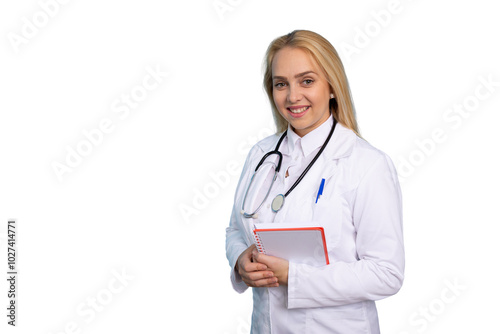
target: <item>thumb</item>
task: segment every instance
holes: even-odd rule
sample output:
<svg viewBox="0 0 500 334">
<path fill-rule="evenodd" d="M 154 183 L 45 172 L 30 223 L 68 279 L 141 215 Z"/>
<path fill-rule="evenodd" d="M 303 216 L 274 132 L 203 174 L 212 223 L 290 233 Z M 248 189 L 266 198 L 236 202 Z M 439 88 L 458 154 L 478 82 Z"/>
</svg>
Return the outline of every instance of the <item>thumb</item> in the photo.
<svg viewBox="0 0 500 334">
<path fill-rule="evenodd" d="M 257 262 L 257 258 L 259 254 L 259 253 L 255 248 L 252 252 L 252 260 L 255 262 Z"/>
<path fill-rule="evenodd" d="M 267 255 L 264 254 L 257 251 L 257 250 L 253 250 L 255 251 L 252 251 L 252 258 L 254 262 L 257 262 L 262 263 L 267 265 L 266 263 Z"/>
</svg>

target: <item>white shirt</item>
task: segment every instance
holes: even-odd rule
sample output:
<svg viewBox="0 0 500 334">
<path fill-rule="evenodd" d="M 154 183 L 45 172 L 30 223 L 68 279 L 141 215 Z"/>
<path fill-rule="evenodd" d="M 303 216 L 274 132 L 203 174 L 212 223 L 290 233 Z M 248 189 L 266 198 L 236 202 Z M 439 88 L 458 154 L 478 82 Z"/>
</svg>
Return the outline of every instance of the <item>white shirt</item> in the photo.
<svg viewBox="0 0 500 334">
<path fill-rule="evenodd" d="M 236 191 L 235 202 L 229 226 L 226 230 L 226 252 L 231 268 L 231 279 L 234 289 L 241 293 L 248 288 L 233 268 L 239 255 L 254 242 L 252 235 L 253 225 L 263 221 L 276 223 L 291 222 L 301 223 L 314 221 L 324 227 L 330 264 L 320 268 L 289 262 L 288 286 L 274 288 L 253 288 L 254 300 L 254 309 L 252 317 L 252 333 L 379 333 L 378 317 L 374 301 L 395 294 L 402 286 L 404 267 L 404 255 L 402 225 L 401 193 L 394 165 L 388 156 L 357 136 L 350 130 L 338 123 L 329 143 L 313 167 L 286 199 L 283 208 L 276 214 L 267 206 L 278 193 L 285 193 L 323 143 L 333 122 L 329 120 L 302 138 L 290 133 L 279 149 L 283 154 L 283 167 L 267 200 L 259 212 L 259 219 L 244 218 L 240 212 L 244 195 L 256 166 L 264 154 L 274 149 L 279 138 L 275 135 L 266 138 L 255 145 L 249 153 Z M 258 205 L 259 191 L 265 181 L 264 177 L 253 182 L 257 185 L 247 194 L 249 206 Z M 322 177 L 326 180 L 322 197 L 315 203 L 317 193 Z M 288 167 L 290 176 L 284 178 Z"/>
</svg>

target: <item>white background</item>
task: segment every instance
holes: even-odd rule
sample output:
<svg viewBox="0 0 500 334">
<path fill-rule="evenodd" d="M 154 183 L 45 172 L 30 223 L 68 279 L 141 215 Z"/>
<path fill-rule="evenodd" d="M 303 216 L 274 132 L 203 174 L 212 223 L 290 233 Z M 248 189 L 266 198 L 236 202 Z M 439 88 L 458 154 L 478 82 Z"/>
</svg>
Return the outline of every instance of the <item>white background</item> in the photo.
<svg viewBox="0 0 500 334">
<path fill-rule="evenodd" d="M 234 192 L 246 152 L 256 140 L 274 132 L 269 105 L 262 87 L 261 62 L 270 40 L 296 29 L 309 29 L 324 35 L 339 51 L 348 76 L 363 137 L 391 156 L 401 175 L 404 204 L 404 222 L 407 266 L 404 286 L 398 294 L 378 303 L 382 333 L 396 334 L 421 333 L 484 333 L 498 330 L 498 234 L 499 142 L 497 134 L 500 102 L 500 57 L 498 12 L 488 0 L 462 1 L 283 1 L 209 0 L 175 1 L 131 0 L 66 2 L 24 0 L 0 4 L 1 40 L 0 47 L 0 216 L 1 278 L 6 276 L 6 241 L 7 219 L 17 219 L 18 272 L 18 327 L 7 326 L 7 280 L 0 283 L 1 333 L 248 333 L 251 308 L 251 292 L 240 295 L 231 290 L 224 243 Z M 70 150 L 86 144 L 83 132 L 96 129 L 104 118 L 111 120 L 114 130 L 104 135 L 85 157 L 59 180 L 53 168 L 54 162 L 64 164 Z M 123 94 L 138 92 L 149 67 L 169 74 L 122 120 L 112 107 Z M 462 117 L 448 108 L 465 105 Z M 440 142 L 431 144 L 432 132 L 440 131 Z M 117 272 L 125 272 L 126 283 L 114 280 Z M 43 14 L 44 3 L 52 3 L 51 15 Z M 487 90 L 480 78 L 497 83 Z M 98 311 L 91 311 L 91 299 L 96 298 Z M 213 5 L 219 3 L 230 7 L 218 11 Z M 40 27 L 29 30 L 27 21 Z"/>
</svg>

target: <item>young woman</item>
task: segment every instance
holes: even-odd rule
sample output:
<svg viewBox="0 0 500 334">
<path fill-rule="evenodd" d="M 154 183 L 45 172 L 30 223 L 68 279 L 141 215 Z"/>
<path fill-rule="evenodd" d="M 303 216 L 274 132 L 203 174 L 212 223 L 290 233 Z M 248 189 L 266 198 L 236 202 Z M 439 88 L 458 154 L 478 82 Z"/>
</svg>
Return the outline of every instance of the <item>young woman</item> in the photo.
<svg viewBox="0 0 500 334">
<path fill-rule="evenodd" d="M 404 259 L 401 194 L 396 171 L 391 159 L 359 136 L 348 84 L 340 58 L 331 44 L 321 36 L 309 31 L 297 30 L 273 40 L 266 53 L 264 83 L 271 105 L 278 133 L 262 140 L 253 147 L 248 156 L 237 188 L 230 224 L 226 231 L 226 252 L 231 268 L 231 280 L 235 290 L 241 294 L 249 287 L 253 287 L 252 333 L 328 333 L 351 334 L 380 332 L 375 301 L 397 293 L 403 283 Z M 320 268 L 258 253 L 254 244 L 253 228 L 260 223 L 293 223 L 300 224 L 314 222 L 324 228 L 330 264 Z M 274 182 L 274 171 L 280 159 L 281 167 Z M 323 193 L 316 203 L 320 183 L 323 183 Z M 270 151 L 280 151 L 264 157 Z M 252 175 L 261 163 L 252 181 Z"/>
</svg>

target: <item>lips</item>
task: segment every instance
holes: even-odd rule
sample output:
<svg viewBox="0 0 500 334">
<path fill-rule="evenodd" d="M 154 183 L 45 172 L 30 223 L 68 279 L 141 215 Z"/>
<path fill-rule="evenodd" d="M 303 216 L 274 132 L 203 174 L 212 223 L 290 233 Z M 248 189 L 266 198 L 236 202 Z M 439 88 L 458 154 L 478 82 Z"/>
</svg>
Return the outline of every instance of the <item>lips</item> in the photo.
<svg viewBox="0 0 500 334">
<path fill-rule="evenodd" d="M 310 106 L 294 106 L 292 107 L 288 107 L 287 109 L 292 117 L 302 117 L 310 108 Z"/>
</svg>

